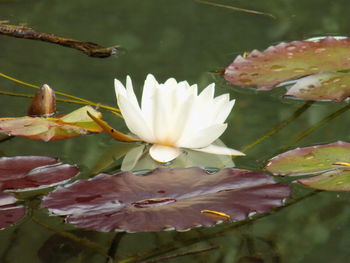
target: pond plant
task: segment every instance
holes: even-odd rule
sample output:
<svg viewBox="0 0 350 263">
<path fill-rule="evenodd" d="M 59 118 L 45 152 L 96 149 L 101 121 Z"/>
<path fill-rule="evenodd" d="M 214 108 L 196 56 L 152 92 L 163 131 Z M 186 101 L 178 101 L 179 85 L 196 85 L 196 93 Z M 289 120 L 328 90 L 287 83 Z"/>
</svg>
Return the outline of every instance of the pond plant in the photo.
<svg viewBox="0 0 350 263">
<path fill-rule="evenodd" d="M 323 191 L 350 192 L 350 143 L 343 141 L 294 148 L 295 144 L 322 125 L 350 108 L 348 104 L 298 134 L 286 145 L 281 145 L 280 149 L 259 168 L 235 167 L 234 158 L 250 158 L 249 151 L 282 129 L 311 107 L 313 101 L 328 101 L 341 102 L 350 98 L 350 38 L 326 36 L 298 41 L 286 42 L 271 46 L 263 51 L 254 50 L 238 56 L 216 76 L 215 82 L 202 89 L 195 84 L 170 78 L 160 84 L 152 74 L 148 74 L 143 86 L 141 102 L 137 99 L 131 79 L 128 75 L 125 85 L 116 78 L 114 84 L 118 108 L 59 92 L 54 92 L 46 83 L 41 88 L 0 73 L 3 78 L 39 89 L 34 96 L 7 92 L 0 94 L 33 98 L 25 117 L 0 117 L 0 133 L 4 135 L 1 142 L 23 136 L 29 140 L 44 141 L 48 146 L 58 140 L 74 140 L 88 135 L 99 141 L 104 131 L 120 143 L 97 162 L 96 166 L 86 174 L 80 174 L 81 166 L 62 163 L 58 158 L 46 156 L 13 156 L 0 158 L 0 231 L 14 228 L 30 220 L 106 257 L 109 262 L 114 262 L 113 249 L 107 250 L 91 239 L 80 238 L 68 231 L 62 231 L 43 221 L 54 218 L 66 227 L 75 227 L 81 230 L 101 232 L 117 232 L 110 246 L 115 248 L 121 243 L 119 238 L 128 233 L 169 231 L 180 232 L 208 228 L 211 232 L 201 234 L 202 239 L 211 239 L 228 231 L 274 214 Z M 223 80 L 227 87 L 239 86 L 241 90 L 246 87 L 265 91 L 284 87 L 288 88 L 282 99 L 293 97 L 307 102 L 288 118 L 253 142 L 240 150 L 229 148 L 219 139 L 228 127 L 227 120 L 235 103 L 228 93 L 215 97 L 215 86 L 219 86 Z M 137 262 L 176 249 L 170 242 L 158 250 L 151 250 L 123 258 L 117 262 Z M 112 113 L 124 121 L 130 133 L 123 133 L 102 119 L 102 110 Z M 56 111 L 56 101 L 84 105 L 67 114 L 59 115 Z M 306 193 L 300 196 L 295 194 L 295 186 L 303 185 Z M 195 244 L 199 238 L 189 236 L 184 243 Z M 42 218 L 33 215 L 33 210 L 40 211 Z M 258 97 L 260 93 L 250 95 Z"/>
</svg>

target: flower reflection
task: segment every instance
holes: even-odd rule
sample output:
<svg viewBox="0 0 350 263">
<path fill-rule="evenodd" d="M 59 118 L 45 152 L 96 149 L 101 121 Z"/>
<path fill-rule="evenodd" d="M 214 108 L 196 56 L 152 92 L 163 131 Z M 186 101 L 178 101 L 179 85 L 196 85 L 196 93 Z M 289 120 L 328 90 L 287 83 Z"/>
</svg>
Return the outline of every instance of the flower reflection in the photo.
<svg viewBox="0 0 350 263">
<path fill-rule="evenodd" d="M 212 168 L 216 169 L 231 168 L 235 166 L 230 155 L 218 155 L 186 149 L 176 159 L 171 162 L 165 163 L 159 163 L 152 158 L 149 153 L 150 146 L 142 144 L 132 143 L 115 142 L 106 149 L 104 151 L 96 161 L 93 167 L 91 167 L 92 174 L 97 174 L 101 172 L 112 172 L 119 168 L 124 171 L 128 171 L 151 170 L 160 167 L 177 168 L 200 167 L 208 169 Z M 226 147 L 220 140 L 217 140 L 213 143 L 218 147 Z"/>
<path fill-rule="evenodd" d="M 145 80 L 141 102 L 140 106 L 135 95 L 130 77 L 128 76 L 126 80 L 126 88 L 120 81 L 115 78 L 115 88 L 118 104 L 127 126 L 131 132 L 141 140 L 150 144 L 149 153 L 152 158 L 157 161 L 163 163 L 168 162 L 173 160 L 181 155 L 185 154 L 184 149 L 190 149 L 194 151 L 230 156 L 235 155 L 245 155 L 234 149 L 212 143 L 219 138 L 227 128 L 225 121 L 232 109 L 235 101 L 230 99 L 228 93 L 214 98 L 215 87 L 214 83 L 209 85 L 198 95 L 196 84 L 191 86 L 186 81 L 178 82 L 173 78 L 169 78 L 165 83 L 159 84 L 156 80 L 153 75 L 149 74 Z M 135 156 L 144 150 L 140 147 L 138 150 L 134 149 Z"/>
</svg>

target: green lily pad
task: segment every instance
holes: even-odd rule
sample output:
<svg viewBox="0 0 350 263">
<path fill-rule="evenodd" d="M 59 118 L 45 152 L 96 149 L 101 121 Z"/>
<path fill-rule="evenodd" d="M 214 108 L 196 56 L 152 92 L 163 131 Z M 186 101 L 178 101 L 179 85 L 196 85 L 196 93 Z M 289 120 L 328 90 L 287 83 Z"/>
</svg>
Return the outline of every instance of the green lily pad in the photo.
<svg viewBox="0 0 350 263">
<path fill-rule="evenodd" d="M 322 190 L 339 191 L 350 191 L 350 170 L 346 169 L 338 169 L 332 171 L 326 172 L 320 175 L 308 178 L 301 179 L 296 181 L 296 182 L 313 188 Z"/>
<path fill-rule="evenodd" d="M 15 118 L 0 118 L 0 133 L 4 133 L 11 136 L 22 136 L 27 138 L 47 141 L 70 138 L 87 134 L 92 132 L 97 133 L 102 132 L 102 128 L 91 119 L 87 114 L 88 111 L 99 119 L 103 115 L 89 106 L 85 106 L 64 116 L 55 118 L 33 117 L 28 116 Z"/>
<path fill-rule="evenodd" d="M 334 169 L 340 168 L 335 162 L 349 162 L 350 158 L 350 143 L 339 141 L 334 143 L 294 149 L 276 156 L 269 161 L 265 168 L 268 171 L 276 175 L 302 175 L 317 174 Z"/>
<path fill-rule="evenodd" d="M 310 175 L 316 175 L 316 176 L 295 180 L 294 182 L 308 186 L 317 189 L 335 191 L 350 191 L 350 166 L 349 162 L 350 158 L 350 143 L 349 143 L 339 141 L 334 143 L 294 149 L 278 155 L 270 160 L 266 166 L 265 169 L 276 175 L 287 175 L 291 176 Z"/>
<path fill-rule="evenodd" d="M 246 56 L 239 56 L 225 69 L 224 76 L 226 80 L 236 85 L 241 86 L 255 87 L 261 90 L 269 90 L 282 83 L 282 85 L 287 81 L 292 80 L 311 75 L 312 76 L 298 80 L 294 86 L 290 88 L 286 95 L 293 96 L 304 99 L 317 100 L 331 100 L 340 101 L 350 96 L 350 74 L 342 72 L 335 72 L 341 70 L 346 70 L 350 68 L 350 38 L 342 37 L 327 37 L 310 40 L 296 41 L 288 43 L 281 43 L 275 46 L 271 46 L 264 51 L 255 50 Z"/>
</svg>

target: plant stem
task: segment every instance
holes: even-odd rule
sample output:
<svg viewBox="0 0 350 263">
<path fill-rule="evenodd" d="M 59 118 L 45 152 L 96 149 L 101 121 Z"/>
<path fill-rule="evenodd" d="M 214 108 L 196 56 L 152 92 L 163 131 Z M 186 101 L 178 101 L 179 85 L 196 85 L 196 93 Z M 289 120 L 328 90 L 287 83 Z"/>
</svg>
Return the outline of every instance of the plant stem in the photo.
<svg viewBox="0 0 350 263">
<path fill-rule="evenodd" d="M 217 7 L 229 9 L 235 11 L 248 13 L 258 15 L 262 15 L 267 16 L 271 18 L 275 19 L 277 18 L 273 15 L 268 13 L 266 13 L 259 11 L 248 9 L 240 8 L 232 6 L 220 4 L 202 0 L 193 0 L 194 2 L 198 2 L 198 3 L 212 6 Z"/>
<path fill-rule="evenodd" d="M 79 101 L 85 102 L 87 106 L 88 105 L 91 105 L 96 106 L 100 104 L 96 103 L 95 103 L 89 100 L 84 99 L 79 97 L 64 93 L 56 91 L 55 92 L 56 94 L 69 98 Z M 0 73 L 0 77 L 3 77 L 14 82 L 27 86 L 32 88 L 39 89 L 40 87 L 29 83 L 18 80 L 10 76 Z M 105 108 L 111 111 L 119 112 L 120 110 L 116 108 L 104 105 L 103 105 Z M 71 103 L 75 103 L 77 102 L 73 102 Z"/>
<path fill-rule="evenodd" d="M 68 232 L 62 231 L 59 230 L 53 227 L 42 222 L 38 219 L 36 217 L 32 216 L 32 220 L 39 225 L 61 236 L 69 239 L 73 241 L 74 241 L 80 245 L 93 250 L 106 257 L 107 258 L 111 258 L 106 253 L 105 248 L 96 243 L 89 240 L 85 238 L 80 238 Z"/>
<path fill-rule="evenodd" d="M 313 125 L 301 132 L 290 141 L 287 145 L 288 146 L 283 147 L 283 149 L 287 149 L 295 144 L 314 131 L 321 126 L 327 123 L 340 115 L 350 109 L 350 104 L 347 105 L 328 115 Z"/>
<path fill-rule="evenodd" d="M 56 101 L 60 101 L 61 102 L 78 104 L 85 105 L 89 105 L 104 109 L 108 110 L 109 111 L 115 115 L 121 118 L 123 118 L 121 114 L 119 113 L 119 109 L 107 105 L 91 102 L 87 102 L 83 101 L 59 98 L 56 98 Z M 13 93 L 15 92 L 0 91 L 0 94 L 18 97 L 32 98 L 35 96 L 30 94 Z"/>
<path fill-rule="evenodd" d="M 294 111 L 290 117 L 284 120 L 279 123 L 274 127 L 263 135 L 251 143 L 241 148 L 240 151 L 245 152 L 249 151 L 251 149 L 262 142 L 267 139 L 281 130 L 289 124 L 296 119 L 310 107 L 313 103 L 313 101 L 308 101 L 300 107 L 295 111 Z"/>
<path fill-rule="evenodd" d="M 166 260 L 168 260 L 184 256 L 192 255 L 206 252 L 220 248 L 221 247 L 217 245 L 217 246 L 208 247 L 208 248 L 192 250 L 180 253 L 178 253 L 161 257 L 155 259 L 151 259 L 146 261 L 142 261 L 141 263 L 148 263 L 163 262 Z M 120 263 L 122 263 L 121 261 Z"/>
</svg>

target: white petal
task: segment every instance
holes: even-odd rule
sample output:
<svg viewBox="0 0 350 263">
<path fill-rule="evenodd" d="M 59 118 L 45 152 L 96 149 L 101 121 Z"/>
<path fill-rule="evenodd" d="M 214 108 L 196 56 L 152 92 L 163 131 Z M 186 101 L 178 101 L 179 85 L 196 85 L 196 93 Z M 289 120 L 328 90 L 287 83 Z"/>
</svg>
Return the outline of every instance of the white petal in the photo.
<svg viewBox="0 0 350 263">
<path fill-rule="evenodd" d="M 114 79 L 114 83 L 116 96 L 117 98 L 119 94 L 121 94 L 125 96 L 127 96 L 125 87 L 124 86 L 118 79 Z"/>
<path fill-rule="evenodd" d="M 172 78 L 169 78 L 164 84 L 164 86 L 169 87 L 175 87 L 177 86 L 177 82 L 176 79 Z"/>
<path fill-rule="evenodd" d="M 119 107 L 129 130 L 143 140 L 143 141 L 152 143 L 154 139 L 153 133 L 148 124 L 145 120 L 139 107 L 131 103 L 124 95 L 120 94 L 117 98 Z"/>
<path fill-rule="evenodd" d="M 164 142 L 166 139 L 167 141 L 169 124 L 171 121 L 171 114 L 170 109 L 171 105 L 169 105 L 171 96 L 169 96 L 168 91 L 169 93 L 168 87 L 164 86 L 160 87 L 155 91 L 153 101 L 153 129 L 155 140 L 155 142 Z"/>
<path fill-rule="evenodd" d="M 179 147 L 188 148 L 201 148 L 205 147 L 209 145 L 223 134 L 227 127 L 227 124 L 216 124 L 209 127 L 203 129 L 191 134 L 190 132 L 183 134 L 183 137 L 179 140 L 178 145 Z"/>
<path fill-rule="evenodd" d="M 127 152 L 122 162 L 121 169 L 123 171 L 131 171 L 135 166 L 138 161 L 142 155 L 145 145 L 140 145 L 140 146 L 133 148 Z"/>
<path fill-rule="evenodd" d="M 232 110 L 233 107 L 235 103 L 235 100 L 232 100 L 227 103 L 224 104 L 221 108 L 217 116 L 216 121 L 218 123 L 223 123 L 225 121 Z"/>
<path fill-rule="evenodd" d="M 133 89 L 132 82 L 130 76 L 127 76 L 126 81 L 126 93 L 128 98 L 130 102 L 134 104 L 134 105 L 139 107 L 139 106 L 136 95 L 135 94 Z"/>
<path fill-rule="evenodd" d="M 211 144 L 211 145 L 201 148 L 192 148 L 192 150 L 209 153 L 213 154 L 224 155 L 240 156 L 244 156 L 245 154 L 241 152 L 227 147 Z"/>
<path fill-rule="evenodd" d="M 171 147 L 162 145 L 155 144 L 153 145 L 152 145 L 149 152 L 152 158 L 157 161 L 163 163 L 168 162 L 174 159 L 181 154 L 182 151 L 178 148 Z"/>
<path fill-rule="evenodd" d="M 201 100 L 206 101 L 212 100 L 214 96 L 215 88 L 215 83 L 213 83 L 209 85 L 200 93 L 199 98 L 201 98 Z"/>
<path fill-rule="evenodd" d="M 152 74 L 148 74 L 146 79 L 144 85 L 142 96 L 141 107 L 142 112 L 145 119 L 149 124 L 150 127 L 153 127 L 153 120 L 154 104 L 154 100 L 155 92 L 159 84 L 158 83 L 155 78 Z"/>
</svg>

